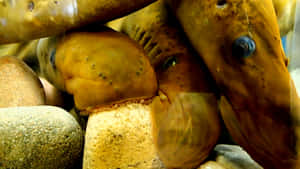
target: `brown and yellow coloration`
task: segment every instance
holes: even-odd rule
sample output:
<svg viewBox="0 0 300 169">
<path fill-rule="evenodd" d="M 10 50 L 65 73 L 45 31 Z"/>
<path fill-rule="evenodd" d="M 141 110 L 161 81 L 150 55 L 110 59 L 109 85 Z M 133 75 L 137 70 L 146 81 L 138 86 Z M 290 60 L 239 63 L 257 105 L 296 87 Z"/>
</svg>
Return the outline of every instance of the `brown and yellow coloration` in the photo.
<svg viewBox="0 0 300 169">
<path fill-rule="evenodd" d="M 97 27 L 96 30 L 85 29 L 85 31 L 69 32 L 64 36 L 54 38 L 44 39 L 39 42 L 38 49 L 38 56 L 42 73 L 56 86 L 74 96 L 76 108 L 80 110 L 81 115 L 89 115 L 86 128 L 84 152 L 83 167 L 85 169 L 120 168 L 150 168 L 155 165 L 155 161 L 158 161 L 153 142 L 152 142 L 149 101 L 152 101 L 153 96 L 157 94 L 157 82 L 155 73 L 149 61 L 141 47 L 127 36 L 109 29 Z"/>
<path fill-rule="evenodd" d="M 0 44 L 9 43 L 34 39 L 43 37 L 56 35 L 70 29 L 94 22 L 105 22 L 124 15 L 143 7 L 156 0 L 24 0 L 20 1 L 2 0 L 0 2 Z"/>
<path fill-rule="evenodd" d="M 197 54 L 188 46 L 188 42 L 174 20 L 173 15 L 169 16 L 163 1 L 158 1 L 124 19 L 122 30 L 142 45 L 150 59 L 151 63 L 155 68 L 159 84 L 159 96 L 155 98 L 152 104 L 152 120 L 154 141 L 160 157 L 167 168 L 193 168 L 198 166 L 208 155 L 216 143 L 219 136 L 220 128 L 218 112 L 214 84 L 204 64 L 197 58 Z"/>
<path fill-rule="evenodd" d="M 126 36 L 108 29 L 100 29 L 101 32 L 87 32 L 80 31 L 67 33 L 64 37 L 45 39 L 40 41 L 38 52 L 42 73 L 53 83 L 59 88 L 66 91 L 74 96 L 75 104 L 78 109 L 82 110 L 92 108 L 130 99 L 147 97 L 151 97 L 156 94 L 157 84 L 155 74 L 148 59 L 145 55 L 143 50 L 133 41 Z"/>
<path fill-rule="evenodd" d="M 207 66 L 220 89 L 222 96 L 220 105 L 222 117 L 234 140 L 238 143 L 258 162 L 266 169 L 297 169 L 299 158 L 298 154 L 299 150 L 298 143 L 300 138 L 297 132 L 299 131 L 299 120 L 298 97 L 285 63 L 286 59 L 281 44 L 275 13 L 272 2 L 268 0 L 213 0 L 209 1 L 197 0 L 177 0 L 173 1 L 169 0 L 169 3 L 184 29 L 191 42 Z M 247 36 L 255 42 L 256 46 L 254 53 L 246 58 L 233 56 L 234 52 L 232 46 L 235 40 L 243 36 Z"/>
</svg>

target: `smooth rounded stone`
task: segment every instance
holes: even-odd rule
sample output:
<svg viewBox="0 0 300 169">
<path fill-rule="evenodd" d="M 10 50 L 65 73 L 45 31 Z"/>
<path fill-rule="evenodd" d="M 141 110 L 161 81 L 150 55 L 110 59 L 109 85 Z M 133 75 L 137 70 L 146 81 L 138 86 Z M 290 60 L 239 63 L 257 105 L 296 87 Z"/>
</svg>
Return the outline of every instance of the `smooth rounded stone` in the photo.
<svg viewBox="0 0 300 169">
<path fill-rule="evenodd" d="M 221 165 L 218 163 L 214 161 L 209 161 L 201 165 L 198 169 L 228 169 L 230 168 L 226 168 Z"/>
<path fill-rule="evenodd" d="M 28 106 L 45 105 L 45 94 L 41 83 L 35 73 L 23 62 L 21 60 L 11 56 L 4 56 L 0 58 L 0 107 L 9 107 L 24 106 Z"/>
<path fill-rule="evenodd" d="M 30 107 L 0 108 L 0 168 L 1 169 L 67 169 L 72 167 L 80 157 L 83 145 L 83 136 L 82 131 L 79 125 L 72 115 L 60 108 L 52 106 L 34 106 Z"/>
<path fill-rule="evenodd" d="M 253 160 L 240 146 L 234 145 L 230 145 L 220 144 L 216 146 L 214 150 L 216 153 L 217 154 L 216 161 L 218 163 L 225 167 L 227 169 L 263 169 L 260 165 Z"/>
<path fill-rule="evenodd" d="M 154 145 L 152 141 L 151 126 L 150 113 L 150 109 L 148 105 L 133 103 L 128 103 L 119 107 L 92 114 L 89 117 L 86 131 L 84 153 L 83 169 L 158 169 L 162 169 L 164 168 L 157 156 Z"/>
</svg>

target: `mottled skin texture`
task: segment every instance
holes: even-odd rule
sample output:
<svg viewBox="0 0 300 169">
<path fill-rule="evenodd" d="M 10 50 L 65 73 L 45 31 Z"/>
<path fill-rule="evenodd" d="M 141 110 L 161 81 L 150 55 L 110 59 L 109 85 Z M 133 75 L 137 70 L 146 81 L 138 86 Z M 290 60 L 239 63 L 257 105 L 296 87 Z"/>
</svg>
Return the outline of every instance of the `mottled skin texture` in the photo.
<svg viewBox="0 0 300 169">
<path fill-rule="evenodd" d="M 131 12 L 141 8 L 155 1 L 156 0 L 24 0 L 20 1 L 2 0 L 0 2 L 0 44 L 29 40 L 43 37 L 56 35 L 70 29 L 94 22 L 103 22 L 111 20 L 115 18 L 123 16 Z"/>
<path fill-rule="evenodd" d="M 285 55 L 282 48 L 274 9 L 270 0 L 233 0 L 219 1 L 225 4 L 218 4 L 217 0 L 206 1 L 200 0 L 169 0 L 168 2 L 175 13 L 191 42 L 198 53 L 204 61 L 220 89 L 222 96 L 220 105 L 222 117 L 234 140 L 239 144 L 258 162 L 266 169 L 286 169 L 297 168 L 298 156 L 299 107 L 299 101 L 293 83 L 286 67 Z M 239 36 L 250 36 L 256 42 L 256 50 L 252 55 L 247 58 L 240 58 L 232 56 L 232 44 Z"/>
<path fill-rule="evenodd" d="M 147 53 L 151 62 L 155 69 L 159 84 L 159 96 L 155 98 L 152 104 L 152 117 L 154 141 L 156 145 L 159 155 L 167 168 L 193 168 L 198 166 L 208 155 L 216 143 L 217 139 L 219 138 L 220 126 L 215 93 L 215 86 L 204 64 L 198 59 L 197 54 L 191 49 L 187 40 L 183 34 L 173 16 L 168 15 L 165 5 L 162 1 L 158 1 L 139 11 L 128 16 L 123 22 L 122 31 L 126 33 L 142 45 Z"/>
<path fill-rule="evenodd" d="M 41 66 L 41 70 L 49 80 L 61 89 L 65 90 L 74 96 L 75 104 L 78 109 L 83 110 L 97 106 L 103 106 L 111 103 L 128 99 L 147 97 L 151 97 L 156 94 L 157 86 L 157 80 L 153 69 L 143 50 L 133 41 L 126 36 L 108 29 L 100 29 L 99 32 L 74 32 L 68 33 L 64 36 L 51 42 L 52 39 L 48 39 L 48 42 L 43 42 L 39 45 L 38 54 Z M 54 55 L 54 63 L 51 63 L 51 55 Z"/>
</svg>

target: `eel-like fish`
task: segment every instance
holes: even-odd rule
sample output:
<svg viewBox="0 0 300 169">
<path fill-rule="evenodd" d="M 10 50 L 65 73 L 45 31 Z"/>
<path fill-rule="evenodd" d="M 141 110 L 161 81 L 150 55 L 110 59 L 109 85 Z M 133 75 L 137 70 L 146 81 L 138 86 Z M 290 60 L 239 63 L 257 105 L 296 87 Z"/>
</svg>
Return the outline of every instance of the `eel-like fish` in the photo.
<svg viewBox="0 0 300 169">
<path fill-rule="evenodd" d="M 299 126 L 299 100 L 293 83 L 287 68 L 286 59 L 281 43 L 275 12 L 273 6 L 272 1 L 268 0 L 167 0 L 168 3 L 180 22 L 190 41 L 207 66 L 210 72 L 217 84 L 222 95 L 220 103 L 221 114 L 226 126 L 234 140 L 239 144 L 259 163 L 266 169 L 299 169 L 299 135 L 300 131 Z"/>
<path fill-rule="evenodd" d="M 206 159 L 219 138 L 220 126 L 215 85 L 206 67 L 189 44 L 173 15 L 169 15 L 162 0 L 160 0 L 135 13 L 130 15 L 123 20 L 123 24 L 121 30 L 137 41 L 143 46 L 149 58 L 151 63 L 155 68 L 159 86 L 159 95 L 154 100 L 152 104 L 152 118 L 154 141 L 160 158 L 167 168 L 195 168 Z"/>
<path fill-rule="evenodd" d="M 80 110 L 88 110 L 88 109 L 122 100 L 147 97 L 151 97 L 155 95 L 157 91 L 157 82 L 154 70 L 151 65 L 142 48 L 134 41 L 125 35 L 106 28 L 100 28 L 95 31 L 86 31 L 80 30 L 73 32 L 68 32 L 63 36 L 41 39 L 39 42 L 37 52 L 40 65 L 40 70 L 45 77 L 58 88 L 66 91 L 70 94 L 74 95 L 75 106 Z"/>
<path fill-rule="evenodd" d="M 6 43 L 10 43 L 29 40 L 43 37 L 56 35 L 69 29 L 97 21 L 98 22 L 103 22 L 111 20 L 115 18 L 120 17 L 143 7 L 155 1 L 156 0 L 0 0 L 0 44 Z"/>
</svg>

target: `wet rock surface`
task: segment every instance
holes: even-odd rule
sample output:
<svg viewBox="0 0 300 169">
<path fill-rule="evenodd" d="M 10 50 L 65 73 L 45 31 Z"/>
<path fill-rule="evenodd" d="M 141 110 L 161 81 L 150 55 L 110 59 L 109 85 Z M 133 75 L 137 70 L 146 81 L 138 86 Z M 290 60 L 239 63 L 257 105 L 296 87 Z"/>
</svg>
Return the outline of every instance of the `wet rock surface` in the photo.
<svg viewBox="0 0 300 169">
<path fill-rule="evenodd" d="M 32 106 L 41 105 L 45 104 L 45 94 L 41 83 L 36 75 L 25 63 L 18 59 L 14 57 L 10 56 L 5 56 L 0 58 L 0 107 L 5 107 L 28 106 Z"/>
<path fill-rule="evenodd" d="M 147 105 L 137 104 L 133 103 L 125 106 L 121 106 L 115 109 L 101 112 L 90 115 L 87 126 L 85 140 L 83 169 L 106 169 L 110 168 L 127 169 L 127 168 L 134 169 L 160 169 L 164 168 L 163 166 L 157 157 L 152 139 L 149 107 Z"/>
<path fill-rule="evenodd" d="M 40 80 L 44 88 L 46 99 L 46 104 L 49 105 L 55 106 L 64 107 L 65 102 L 66 102 L 62 92 L 56 88 L 49 82 L 44 78 L 42 77 L 40 77 Z"/>
<path fill-rule="evenodd" d="M 79 159 L 82 151 L 83 137 L 82 131 L 76 120 L 67 112 L 59 108 L 50 106 L 34 106 L 32 107 L 2 108 L 0 110 L 0 169 L 6 169 L 10 168 L 19 169 L 67 169 L 72 167 Z"/>
</svg>

